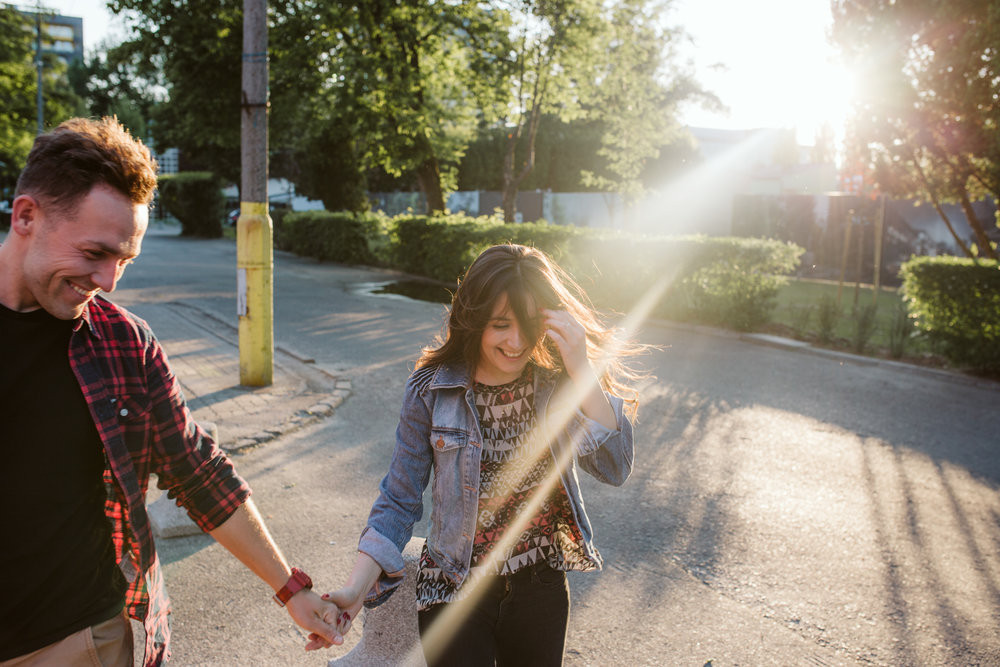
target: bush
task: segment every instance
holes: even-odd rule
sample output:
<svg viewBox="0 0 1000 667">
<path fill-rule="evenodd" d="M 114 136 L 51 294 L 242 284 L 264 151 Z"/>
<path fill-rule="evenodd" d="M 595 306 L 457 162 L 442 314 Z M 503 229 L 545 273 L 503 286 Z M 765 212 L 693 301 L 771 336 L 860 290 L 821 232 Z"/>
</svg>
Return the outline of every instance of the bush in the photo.
<svg viewBox="0 0 1000 667">
<path fill-rule="evenodd" d="M 573 276 L 597 306 L 627 312 L 645 297 L 646 313 L 664 317 L 692 319 L 746 330 L 768 320 L 774 297 L 783 276 L 795 268 L 801 249 L 791 244 L 768 240 L 703 237 L 646 237 L 610 230 L 551 225 L 544 222 L 508 225 L 493 217 L 472 218 L 463 214 L 430 216 L 408 214 L 390 218 L 375 214 L 325 213 L 311 217 L 296 213 L 288 216 L 281 230 L 281 248 L 321 259 L 349 262 L 370 262 L 453 284 L 484 249 L 498 243 L 512 242 L 541 248 Z M 362 251 L 361 237 L 367 238 L 367 255 Z"/>
<path fill-rule="evenodd" d="M 876 304 L 869 304 L 865 306 L 854 309 L 854 329 L 851 342 L 853 351 L 862 355 L 868 343 L 876 329 L 876 316 L 878 308 Z"/>
<path fill-rule="evenodd" d="M 833 339 L 836 326 L 840 317 L 840 307 L 835 298 L 829 295 L 825 295 L 820 298 L 818 306 L 818 338 L 821 343 L 830 343 Z"/>
<path fill-rule="evenodd" d="M 345 212 L 304 211 L 285 214 L 281 219 L 280 233 L 276 234 L 276 247 L 320 260 L 354 264 L 373 263 L 375 258 L 368 245 L 368 232 L 369 228 L 361 217 Z"/>
<path fill-rule="evenodd" d="M 686 266 L 678 290 L 701 321 L 738 330 L 750 330 L 768 321 L 774 306 L 774 299 L 787 274 L 794 270 L 803 251 L 796 245 L 772 240 L 701 236 L 687 238 L 687 250 L 682 254 Z"/>
<path fill-rule="evenodd" d="M 951 257 L 916 257 L 905 263 L 901 268 L 904 295 L 917 327 L 952 363 L 973 370 L 992 374 L 1000 372 L 1000 266 L 997 261 L 978 260 L 978 264 L 970 259 Z"/>
<path fill-rule="evenodd" d="M 225 199 L 221 191 L 221 186 L 217 178 L 209 172 L 180 172 L 175 174 L 164 174 L 159 177 L 158 185 L 160 200 L 166 211 L 179 220 L 182 227 L 181 235 L 208 238 L 218 238 L 222 236 L 222 221 L 225 211 Z"/>
<path fill-rule="evenodd" d="M 895 312 L 888 332 L 889 346 L 889 352 L 891 357 L 897 359 L 901 358 L 905 352 L 907 344 L 912 337 L 914 332 L 914 326 L 904 303 L 901 302 Z"/>
</svg>

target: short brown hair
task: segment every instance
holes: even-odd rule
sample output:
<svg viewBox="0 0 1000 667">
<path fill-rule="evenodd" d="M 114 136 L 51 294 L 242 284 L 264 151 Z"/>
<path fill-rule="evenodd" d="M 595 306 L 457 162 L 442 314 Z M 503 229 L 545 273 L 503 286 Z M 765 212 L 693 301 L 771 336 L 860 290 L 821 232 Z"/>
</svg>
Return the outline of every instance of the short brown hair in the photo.
<svg viewBox="0 0 1000 667">
<path fill-rule="evenodd" d="M 25 166 L 18 179 L 15 195 L 30 194 L 40 199 L 44 204 L 68 211 L 96 185 L 106 185 L 127 197 L 135 204 L 148 205 L 152 200 L 157 184 L 156 173 L 157 165 L 148 148 L 135 138 L 113 117 L 105 117 L 98 120 L 75 118 L 65 121 L 51 131 L 36 138 Z"/>
</svg>

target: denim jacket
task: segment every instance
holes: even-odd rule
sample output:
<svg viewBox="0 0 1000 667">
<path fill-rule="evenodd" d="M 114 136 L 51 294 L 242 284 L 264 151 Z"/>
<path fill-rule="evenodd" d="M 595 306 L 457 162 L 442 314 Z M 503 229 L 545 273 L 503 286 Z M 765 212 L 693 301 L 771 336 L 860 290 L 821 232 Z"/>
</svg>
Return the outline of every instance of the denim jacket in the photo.
<svg viewBox="0 0 1000 667">
<path fill-rule="evenodd" d="M 422 496 L 434 469 L 430 534 L 426 543 L 432 558 L 455 585 L 460 585 L 469 572 L 477 521 L 480 482 L 481 430 L 474 404 L 473 381 L 463 365 L 444 365 L 419 368 L 407 381 L 392 460 L 357 548 L 372 557 L 384 571 L 366 598 L 365 606 L 378 606 L 402 583 L 405 567 L 402 552 L 423 512 Z M 623 399 L 607 394 L 617 420 L 618 430 L 611 430 L 576 410 L 562 429 L 551 423 L 550 399 L 558 386 L 569 378 L 536 367 L 534 377 L 536 430 L 556 433 L 547 439 L 554 459 L 562 463 L 560 476 L 588 555 L 600 566 L 603 562 L 593 543 L 593 532 L 583 504 L 576 470 L 577 465 L 601 482 L 621 486 L 631 473 L 633 462 L 633 431 L 631 422 L 623 414 Z"/>
</svg>

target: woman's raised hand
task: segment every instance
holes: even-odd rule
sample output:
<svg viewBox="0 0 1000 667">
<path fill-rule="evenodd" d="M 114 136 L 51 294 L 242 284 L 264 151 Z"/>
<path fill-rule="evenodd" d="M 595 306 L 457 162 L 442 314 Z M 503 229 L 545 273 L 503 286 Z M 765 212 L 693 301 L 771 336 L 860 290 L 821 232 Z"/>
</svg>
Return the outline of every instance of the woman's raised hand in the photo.
<svg viewBox="0 0 1000 667">
<path fill-rule="evenodd" d="M 585 329 L 568 311 L 541 309 L 545 332 L 555 344 L 562 358 L 564 366 L 570 377 L 575 379 L 582 373 L 593 373 L 587 354 L 587 341 Z"/>
</svg>

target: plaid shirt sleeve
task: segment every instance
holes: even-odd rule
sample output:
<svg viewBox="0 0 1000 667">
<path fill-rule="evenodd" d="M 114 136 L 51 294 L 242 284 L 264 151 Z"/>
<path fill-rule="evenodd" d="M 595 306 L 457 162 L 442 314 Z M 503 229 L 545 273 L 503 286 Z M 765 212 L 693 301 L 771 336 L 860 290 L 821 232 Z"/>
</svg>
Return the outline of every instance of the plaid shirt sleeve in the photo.
<svg viewBox="0 0 1000 667">
<path fill-rule="evenodd" d="M 109 490 L 106 505 L 119 564 L 130 583 L 125 600 L 130 616 L 144 622 L 147 637 L 144 666 L 161 665 L 169 656 L 169 605 L 144 501 L 151 473 L 157 473 L 157 485 L 187 510 L 192 519 L 206 532 L 220 526 L 251 494 L 248 485 L 236 473 L 230 460 L 194 421 L 162 349 L 146 322 L 98 297 L 78 323 L 70 344 L 70 360 L 106 450 L 105 481 Z"/>
</svg>

